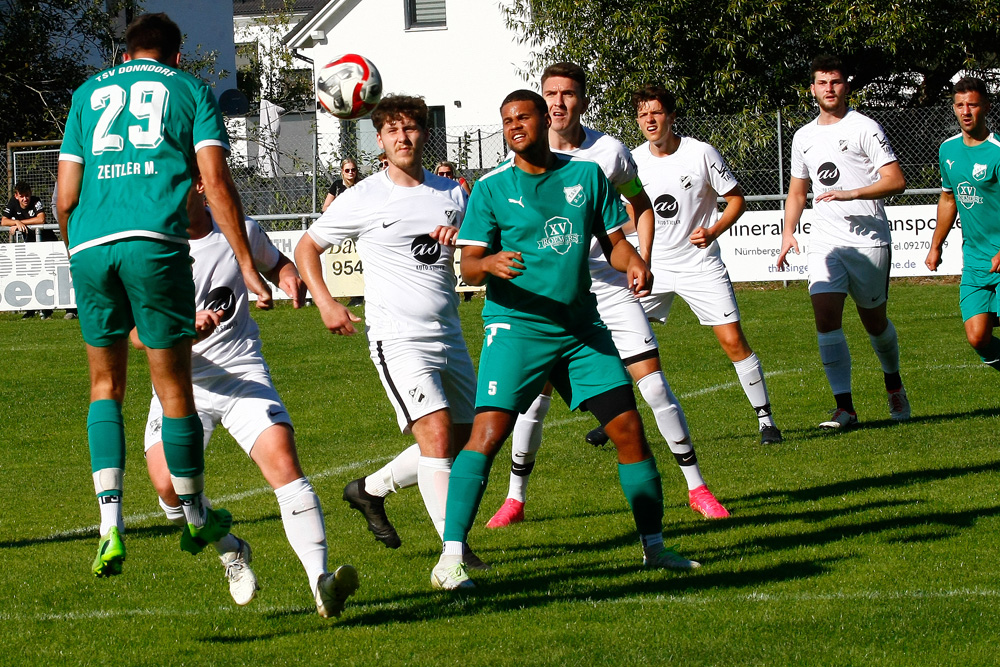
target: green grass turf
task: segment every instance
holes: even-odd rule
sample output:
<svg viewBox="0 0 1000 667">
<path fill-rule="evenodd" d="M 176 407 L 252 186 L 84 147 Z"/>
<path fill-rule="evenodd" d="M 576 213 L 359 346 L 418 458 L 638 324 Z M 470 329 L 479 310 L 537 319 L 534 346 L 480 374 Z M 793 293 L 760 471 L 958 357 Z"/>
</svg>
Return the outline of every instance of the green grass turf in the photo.
<svg viewBox="0 0 1000 667">
<path fill-rule="evenodd" d="M 705 565 L 693 574 L 642 571 L 637 537 L 617 480 L 613 449 L 595 449 L 582 441 L 593 422 L 554 400 L 530 491 L 526 522 L 497 532 L 482 527 L 505 497 L 510 449 L 500 453 L 470 543 L 494 570 L 475 576 L 479 589 L 465 596 L 435 592 L 428 580 L 440 546 L 416 489 L 405 490 L 386 504 L 404 542 L 398 552 L 384 549 L 340 498 L 344 483 L 377 467 L 411 442 L 399 434 L 361 336 L 342 338 L 325 333 L 315 309 L 258 312 L 267 360 L 296 425 L 301 460 L 325 506 L 331 566 L 350 561 L 362 572 L 362 586 L 339 622 L 317 617 L 304 576 L 284 536 L 275 500 L 258 472 L 224 432 L 217 431 L 208 453 L 208 492 L 236 516 L 236 533 L 252 542 L 262 592 L 246 609 L 232 605 L 217 559 L 207 553 L 195 558 L 179 551 L 177 531 L 163 522 L 141 458 L 141 435 L 150 393 L 144 359 L 132 354 L 125 418 L 130 447 L 126 478 L 127 560 L 123 576 L 96 581 L 89 570 L 98 539 L 85 427 L 88 393 L 85 357 L 76 321 L 20 321 L 15 313 L 0 315 L 5 362 L 0 367 L 0 664 L 350 664 L 763 664 L 988 664 L 996 661 L 1000 529 L 997 374 L 981 365 L 964 340 L 954 283 L 895 283 L 889 312 L 900 334 L 903 370 L 915 417 L 907 424 L 889 423 L 878 364 L 854 312 L 844 324 L 854 359 L 855 400 L 864 429 L 829 436 L 814 428 L 833 405 L 818 357 L 808 298 L 801 282 L 784 289 L 741 289 L 738 294 L 748 337 L 764 365 L 784 445 L 761 447 L 756 438 L 756 421 L 714 336 L 678 301 L 669 324 L 657 327 L 666 374 L 685 409 L 704 474 L 733 517 L 712 523 L 689 511 L 682 477 L 658 434 L 651 433 L 664 481 L 666 540 Z M 474 359 L 482 342 L 478 299 L 460 307 Z"/>
</svg>

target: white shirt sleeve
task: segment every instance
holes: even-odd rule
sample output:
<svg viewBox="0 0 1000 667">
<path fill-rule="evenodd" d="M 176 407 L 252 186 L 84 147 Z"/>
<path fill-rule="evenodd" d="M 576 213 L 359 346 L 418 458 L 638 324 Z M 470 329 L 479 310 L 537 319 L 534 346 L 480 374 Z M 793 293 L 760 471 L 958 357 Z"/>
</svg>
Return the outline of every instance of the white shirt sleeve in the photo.
<svg viewBox="0 0 1000 667">
<path fill-rule="evenodd" d="M 255 220 L 247 218 L 245 222 L 252 255 L 256 266 L 258 270 L 265 273 L 271 270 L 277 265 L 281 255 L 270 239 Z"/>
<path fill-rule="evenodd" d="M 368 224 L 368 218 L 362 210 L 361 203 L 357 194 L 359 188 L 355 187 L 349 189 L 334 200 L 323 214 L 310 226 L 308 233 L 322 250 L 339 244 L 347 238 L 356 239 Z"/>
<path fill-rule="evenodd" d="M 796 132 L 793 137 L 791 153 L 790 174 L 793 177 L 808 180 L 810 177 L 807 165 L 805 164 L 800 137 L 800 132 Z"/>
<path fill-rule="evenodd" d="M 719 195 L 724 195 L 738 186 L 738 181 L 719 152 L 715 147 L 706 144 L 706 148 L 704 155 L 709 180 L 715 192 Z"/>
<path fill-rule="evenodd" d="M 875 171 L 888 164 L 899 161 L 881 125 L 873 121 L 864 130 L 859 142 L 862 149 L 871 161 Z"/>
</svg>

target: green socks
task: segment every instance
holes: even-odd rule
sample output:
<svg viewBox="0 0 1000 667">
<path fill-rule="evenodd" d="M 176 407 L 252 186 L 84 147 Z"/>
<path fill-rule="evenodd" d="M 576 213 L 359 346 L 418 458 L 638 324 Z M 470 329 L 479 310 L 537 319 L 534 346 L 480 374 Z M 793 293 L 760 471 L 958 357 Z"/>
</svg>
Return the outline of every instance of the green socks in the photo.
<svg viewBox="0 0 1000 667">
<path fill-rule="evenodd" d="M 183 418 L 163 417 L 161 434 L 165 459 L 179 497 L 183 500 L 188 500 L 200 494 L 203 489 L 204 457 L 203 428 L 197 413 Z M 183 480 L 181 486 L 186 488 L 178 488 L 178 480 Z"/>
<path fill-rule="evenodd" d="M 443 541 L 465 542 L 474 521 L 485 490 L 492 461 L 489 457 L 481 453 L 463 449 L 456 457 L 451 469 L 446 507 Z"/>
<path fill-rule="evenodd" d="M 654 457 L 636 463 L 618 465 L 621 487 L 632 510 L 637 529 L 641 536 L 662 533 L 663 499 L 661 481 Z"/>
<path fill-rule="evenodd" d="M 114 495 L 121 495 L 122 487 L 122 478 L 125 462 L 125 440 L 121 406 L 112 399 L 96 400 L 90 404 L 87 423 L 88 440 L 97 496 Z"/>
</svg>

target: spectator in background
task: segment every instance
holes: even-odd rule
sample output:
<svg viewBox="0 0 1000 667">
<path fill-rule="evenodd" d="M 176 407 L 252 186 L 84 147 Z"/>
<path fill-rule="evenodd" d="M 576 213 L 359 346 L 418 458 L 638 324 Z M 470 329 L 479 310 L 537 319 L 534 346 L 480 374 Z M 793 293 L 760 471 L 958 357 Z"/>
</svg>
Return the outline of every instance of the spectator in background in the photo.
<svg viewBox="0 0 1000 667">
<path fill-rule="evenodd" d="M 58 241 L 57 237 L 53 230 L 30 229 L 28 225 L 41 225 L 45 223 L 45 217 L 44 206 L 38 197 L 33 196 L 31 186 L 26 181 L 20 181 L 15 185 L 14 194 L 2 211 L 2 226 L 8 228 L 11 241 L 20 243 L 39 240 L 44 241 Z M 24 311 L 21 319 L 28 319 L 34 317 L 36 310 Z M 46 320 L 50 318 L 53 310 L 41 310 L 41 319 Z"/>
<path fill-rule="evenodd" d="M 437 164 L 435 168 L 436 175 L 451 179 L 452 180 L 457 180 L 467 195 L 471 195 L 471 187 L 464 177 L 457 176 L 457 169 L 454 163 L 447 161 L 442 161 Z"/>
<path fill-rule="evenodd" d="M 341 178 L 334 180 L 330 187 L 327 195 L 322 207 L 322 212 L 326 210 L 336 197 L 357 183 L 358 169 L 355 160 L 346 157 L 341 163 Z"/>
</svg>

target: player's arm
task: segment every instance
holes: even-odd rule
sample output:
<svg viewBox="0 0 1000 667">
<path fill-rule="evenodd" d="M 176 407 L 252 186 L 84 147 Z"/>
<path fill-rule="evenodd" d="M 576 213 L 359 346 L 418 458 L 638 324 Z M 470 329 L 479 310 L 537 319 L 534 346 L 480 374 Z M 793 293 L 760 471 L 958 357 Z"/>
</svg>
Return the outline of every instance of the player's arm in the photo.
<svg viewBox="0 0 1000 667">
<path fill-rule="evenodd" d="M 321 257 L 324 250 L 308 232 L 302 236 L 295 249 L 294 255 L 296 265 L 320 313 L 324 324 L 330 332 L 342 335 L 351 335 L 357 332 L 352 323 L 360 321 L 352 312 L 333 298 L 323 279 Z"/>
<path fill-rule="evenodd" d="M 27 231 L 27 227 L 24 221 L 18 220 L 4 216 L 1 217 L 0 220 L 2 220 L 2 226 L 6 226 L 13 227 L 13 230 L 19 232 L 23 233 Z"/>
<path fill-rule="evenodd" d="M 630 290 L 637 296 L 645 296 L 650 293 L 653 282 L 653 277 L 646 263 L 626 239 L 624 233 L 619 229 L 608 233 L 606 236 L 596 236 L 610 265 L 617 270 L 625 273 Z"/>
<path fill-rule="evenodd" d="M 70 160 L 60 160 L 58 164 L 57 187 L 57 200 L 58 222 L 62 239 L 68 248 L 69 242 L 67 227 L 70 216 L 79 203 L 83 172 L 83 164 Z"/>
<path fill-rule="evenodd" d="M 325 212 L 331 203 L 334 201 L 335 197 L 334 195 L 328 192 L 324 201 L 321 208 L 321 212 Z"/>
<path fill-rule="evenodd" d="M 728 192 L 722 195 L 726 202 L 722 214 L 713 226 L 706 228 L 701 226 L 693 232 L 689 238 L 690 242 L 697 247 L 706 248 L 710 245 L 739 219 L 746 210 L 746 201 L 741 187 L 737 185 Z"/>
<path fill-rule="evenodd" d="M 640 189 L 634 196 L 625 196 L 628 203 L 627 211 L 630 218 L 629 226 L 633 224 L 639 240 L 639 255 L 648 266 L 650 262 L 652 244 L 655 232 L 655 223 L 652 205 L 644 189 Z M 630 233 L 631 229 L 622 228 L 622 233 Z"/>
<path fill-rule="evenodd" d="M 905 178 L 898 162 L 892 162 L 885 165 L 878 170 L 880 178 L 873 184 L 860 188 L 849 190 L 831 190 L 816 196 L 815 202 L 834 201 L 875 200 L 902 193 L 906 186 Z"/>
<path fill-rule="evenodd" d="M 930 249 L 924 263 L 930 271 L 936 271 L 940 264 L 943 245 L 957 218 L 957 207 L 954 192 L 942 191 L 939 197 L 936 216 L 937 224 L 931 241 Z M 994 257 L 992 271 L 997 271 L 998 257 Z"/>
<path fill-rule="evenodd" d="M 247 287 L 257 296 L 257 307 L 264 310 L 273 306 L 270 289 L 258 272 L 255 266 L 244 223 L 245 218 L 241 202 L 225 158 L 225 150 L 221 146 L 209 145 L 201 148 L 196 155 L 197 162 L 205 187 L 205 194 L 214 219 L 232 247 Z M 63 194 L 61 184 L 59 190 L 60 200 Z M 60 221 L 64 217 L 60 211 Z"/>
<path fill-rule="evenodd" d="M 295 264 L 283 254 L 279 252 L 279 259 L 276 265 L 264 274 L 265 278 L 275 284 L 291 298 L 294 308 L 299 308 L 305 303 L 306 293 L 306 286 L 300 276 Z"/>
<path fill-rule="evenodd" d="M 780 271 L 789 265 L 785 256 L 792 248 L 798 255 L 799 247 L 794 236 L 794 231 L 799 222 L 806 205 L 809 180 L 792 176 L 790 180 L 789 191 L 785 201 L 784 218 L 784 225 L 782 233 L 782 242 L 781 251 L 777 260 L 777 266 Z"/>
<path fill-rule="evenodd" d="M 460 267 L 463 281 L 470 285 L 479 286 L 485 284 L 491 275 L 501 279 L 508 280 L 520 275 L 525 268 L 522 257 L 521 252 L 503 251 L 489 254 L 488 248 L 481 245 L 463 245 L 462 250 Z"/>
</svg>

